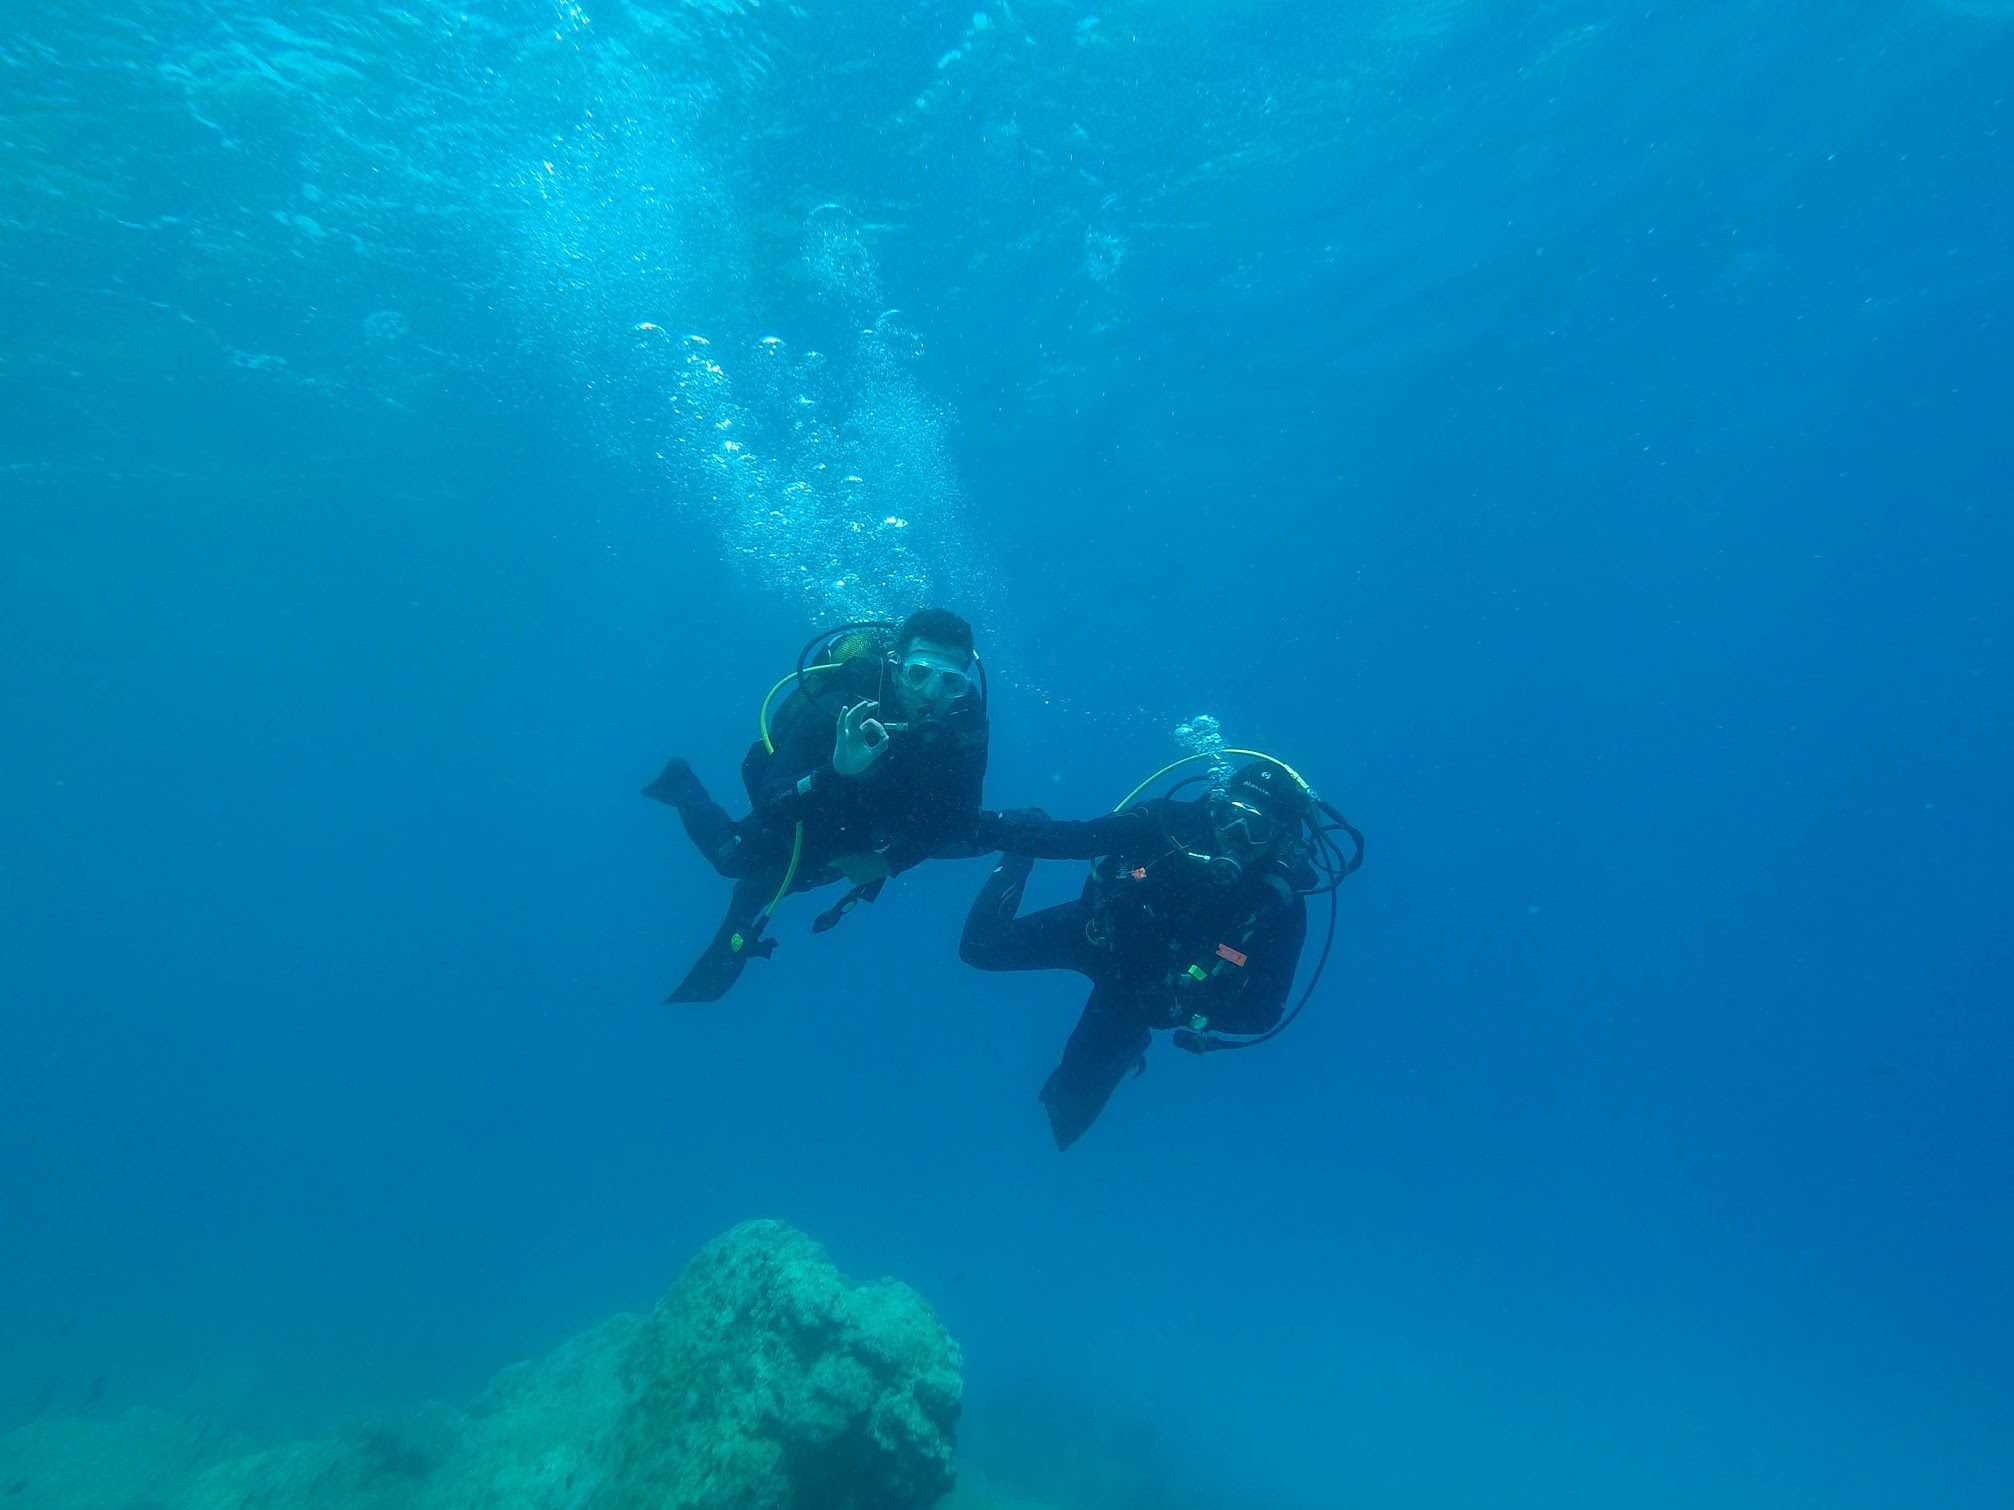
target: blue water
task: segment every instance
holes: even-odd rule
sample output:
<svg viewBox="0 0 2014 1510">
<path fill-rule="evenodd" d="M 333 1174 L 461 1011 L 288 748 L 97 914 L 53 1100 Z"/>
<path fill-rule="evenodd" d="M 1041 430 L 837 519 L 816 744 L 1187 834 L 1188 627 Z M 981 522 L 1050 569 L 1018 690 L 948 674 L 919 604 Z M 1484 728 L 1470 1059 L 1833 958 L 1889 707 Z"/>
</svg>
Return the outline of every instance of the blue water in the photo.
<svg viewBox="0 0 2014 1510">
<path fill-rule="evenodd" d="M 2014 1502 L 2014 1026 L 2008 889 L 2014 461 L 2014 6 L 1989 0 L 1615 6 L 1463 0 L 572 4 L 45 4 L 0 40 L 0 1424 L 163 1401 L 278 1432 L 474 1384 L 615 1309 L 648 1305 L 704 1239 L 753 1215 L 798 1223 L 853 1273 L 915 1283 L 966 1348 L 973 1455 L 1053 1505 L 1998 1507 Z M 1176 753 L 1174 726 L 1199 712 L 1301 766 L 1370 836 L 1323 991 L 1285 1038 L 1201 1062 L 1160 1049 L 1081 1145 L 1058 1157 L 1033 1098 L 1081 1004 L 1074 977 L 981 977 L 953 949 L 982 861 L 930 865 L 822 939 L 786 912 L 780 950 L 716 1010 L 659 1007 L 717 918 L 721 886 L 637 785 L 681 750 L 725 793 L 767 687 L 816 625 L 943 600 L 974 618 L 994 675 L 991 801 L 1087 815 Z"/>
</svg>

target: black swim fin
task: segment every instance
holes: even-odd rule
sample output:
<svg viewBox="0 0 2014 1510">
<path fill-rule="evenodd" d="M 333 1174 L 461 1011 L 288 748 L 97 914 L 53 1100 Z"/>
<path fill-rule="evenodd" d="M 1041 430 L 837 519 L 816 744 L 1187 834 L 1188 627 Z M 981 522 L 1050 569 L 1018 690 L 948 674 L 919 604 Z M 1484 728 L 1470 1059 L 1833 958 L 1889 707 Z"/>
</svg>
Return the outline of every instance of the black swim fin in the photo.
<svg viewBox="0 0 2014 1510">
<path fill-rule="evenodd" d="M 768 958 L 774 951 L 777 941 L 760 936 L 767 919 L 762 907 L 774 891 L 773 878 L 747 878 L 736 884 L 729 909 L 717 933 L 680 985 L 666 998 L 667 1004 L 705 1003 L 719 1000 L 737 982 L 749 957 Z"/>
<path fill-rule="evenodd" d="M 681 757 L 672 757 L 654 780 L 641 788 L 640 794 L 674 807 L 680 807 L 705 797 L 706 793 L 688 761 Z"/>
<path fill-rule="evenodd" d="M 749 957 L 768 958 L 775 950 L 776 940 L 762 939 L 744 943 L 740 950 L 709 948 L 693 966 L 678 987 L 664 999 L 667 1004 L 709 1003 L 721 999 L 739 978 Z"/>
</svg>

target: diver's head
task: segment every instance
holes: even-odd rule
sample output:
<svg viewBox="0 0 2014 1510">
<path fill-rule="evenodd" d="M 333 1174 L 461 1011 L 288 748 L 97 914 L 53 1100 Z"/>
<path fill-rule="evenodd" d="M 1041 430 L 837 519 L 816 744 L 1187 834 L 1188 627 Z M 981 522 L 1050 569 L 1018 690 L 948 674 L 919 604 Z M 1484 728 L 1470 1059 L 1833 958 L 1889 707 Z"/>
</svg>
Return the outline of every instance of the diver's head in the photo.
<svg viewBox="0 0 2014 1510">
<path fill-rule="evenodd" d="M 924 608 L 910 615 L 897 629 L 890 659 L 890 674 L 896 702 L 908 718 L 926 718 L 946 716 L 965 699 L 979 695 L 972 628 L 961 616 L 941 608 Z"/>
<path fill-rule="evenodd" d="M 1210 799 L 1212 872 L 1233 881 L 1241 879 L 1248 870 L 1298 843 L 1308 819 L 1309 799 L 1297 782 L 1278 766 L 1255 761 L 1238 770 Z"/>
</svg>

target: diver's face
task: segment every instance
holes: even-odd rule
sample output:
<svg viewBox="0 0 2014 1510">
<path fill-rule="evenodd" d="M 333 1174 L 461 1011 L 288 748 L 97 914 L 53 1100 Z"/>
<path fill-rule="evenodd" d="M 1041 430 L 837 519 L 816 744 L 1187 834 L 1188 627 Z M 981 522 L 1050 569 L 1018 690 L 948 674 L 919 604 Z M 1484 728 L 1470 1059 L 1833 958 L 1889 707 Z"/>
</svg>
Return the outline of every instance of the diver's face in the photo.
<svg viewBox="0 0 2014 1510">
<path fill-rule="evenodd" d="M 911 642 L 898 661 L 895 673 L 895 692 L 898 703 L 909 716 L 943 715 L 974 692 L 972 660 L 954 647 L 919 639 Z"/>
<path fill-rule="evenodd" d="M 1213 802 L 1211 812 L 1216 852 L 1249 863 L 1268 851 L 1279 836 L 1280 824 L 1274 816 L 1255 806 L 1226 797 Z"/>
</svg>

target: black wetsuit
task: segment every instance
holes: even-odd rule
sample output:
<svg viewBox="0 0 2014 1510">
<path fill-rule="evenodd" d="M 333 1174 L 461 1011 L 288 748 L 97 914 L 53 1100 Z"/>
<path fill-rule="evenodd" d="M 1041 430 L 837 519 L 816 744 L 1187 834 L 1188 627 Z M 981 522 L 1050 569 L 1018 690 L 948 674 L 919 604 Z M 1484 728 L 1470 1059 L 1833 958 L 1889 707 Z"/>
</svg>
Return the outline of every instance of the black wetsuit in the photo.
<svg viewBox="0 0 2014 1510">
<path fill-rule="evenodd" d="M 779 895 L 807 891 L 842 878 L 838 857 L 878 851 L 893 876 L 944 850 L 968 844 L 981 797 L 989 733 L 982 700 L 967 697 L 942 719 L 916 720 L 890 734 L 888 749 L 858 777 L 843 777 L 831 765 L 840 710 L 866 698 L 881 701 L 881 719 L 902 721 L 892 698 L 884 698 L 879 657 L 865 653 L 819 681 L 817 701 L 794 691 L 770 724 L 773 752 L 756 740 L 741 764 L 751 809 L 747 817 L 735 821 L 687 774 L 674 794 L 647 787 L 646 791 L 676 805 L 689 837 L 720 874 L 737 882 L 727 914 L 710 945 L 668 1000 L 682 1002 L 716 1001 L 731 987 L 751 954 L 767 955 L 775 945 L 760 939 L 769 908 Z M 827 925 L 857 900 L 873 900 L 879 882 L 855 889 L 820 922 Z"/>
<path fill-rule="evenodd" d="M 1212 1029 L 1237 1034 L 1262 1033 L 1280 1021 L 1308 928 L 1305 900 L 1277 863 L 1257 864 L 1228 886 L 1188 851 L 1204 852 L 1210 827 L 1206 803 L 1158 800 L 1084 823 L 988 812 L 980 816 L 980 844 L 1009 852 L 974 900 L 959 947 L 965 962 L 989 971 L 1072 969 L 1091 979 L 1092 991 L 1060 1062 L 1040 1092 L 1058 1148 L 1067 1148 L 1096 1120 L 1120 1080 L 1143 1061 L 1152 1030 L 1187 1025 L 1201 1015 Z M 1034 858 L 1087 859 L 1099 856 L 1078 900 L 1019 916 L 1023 888 Z"/>
</svg>

